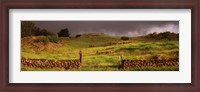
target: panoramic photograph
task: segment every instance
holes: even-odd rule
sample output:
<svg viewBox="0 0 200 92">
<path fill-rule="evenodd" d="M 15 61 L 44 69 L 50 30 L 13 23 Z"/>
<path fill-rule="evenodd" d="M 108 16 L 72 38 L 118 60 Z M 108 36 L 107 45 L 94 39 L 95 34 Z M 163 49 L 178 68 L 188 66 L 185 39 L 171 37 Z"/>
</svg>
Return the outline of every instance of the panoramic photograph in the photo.
<svg viewBox="0 0 200 92">
<path fill-rule="evenodd" d="M 21 21 L 21 71 L 179 71 L 179 21 Z"/>
</svg>

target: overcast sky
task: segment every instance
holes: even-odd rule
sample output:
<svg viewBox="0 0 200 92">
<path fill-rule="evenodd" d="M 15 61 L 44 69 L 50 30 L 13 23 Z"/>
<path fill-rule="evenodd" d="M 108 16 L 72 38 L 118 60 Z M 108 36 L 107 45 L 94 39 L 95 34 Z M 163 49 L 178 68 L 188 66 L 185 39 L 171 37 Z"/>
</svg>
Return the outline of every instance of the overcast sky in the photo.
<svg viewBox="0 0 200 92">
<path fill-rule="evenodd" d="M 179 22 L 177 21 L 34 21 L 34 22 L 37 27 L 46 29 L 51 32 L 56 33 L 56 34 L 62 29 L 68 28 L 71 35 L 81 34 L 88 33 L 103 33 L 111 35 L 126 36 L 139 36 L 144 35 L 149 33 L 158 32 L 156 33 L 168 31 L 172 32 L 179 33 Z"/>
</svg>

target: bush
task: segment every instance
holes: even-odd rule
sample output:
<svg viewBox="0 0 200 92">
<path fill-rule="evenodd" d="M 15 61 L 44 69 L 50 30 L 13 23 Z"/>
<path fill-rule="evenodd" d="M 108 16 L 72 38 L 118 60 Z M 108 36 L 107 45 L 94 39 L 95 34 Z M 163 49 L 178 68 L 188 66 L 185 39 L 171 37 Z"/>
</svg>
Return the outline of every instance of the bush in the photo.
<svg viewBox="0 0 200 92">
<path fill-rule="evenodd" d="M 39 35 L 43 36 L 54 35 L 56 35 L 52 33 L 47 31 L 46 29 L 41 29 L 43 30 L 39 31 Z"/>
<path fill-rule="evenodd" d="M 177 33 L 175 33 L 167 31 L 166 32 L 158 33 L 155 32 L 147 35 L 146 37 L 149 39 L 150 37 L 150 39 L 161 40 L 175 40 L 179 39 L 179 34 Z"/>
<path fill-rule="evenodd" d="M 58 39 L 59 40 L 57 36 L 46 36 L 48 37 L 44 36 L 42 36 L 37 38 L 33 41 L 36 42 L 41 42 L 46 44 L 46 43 L 50 42 L 54 43 L 58 43 Z"/>
<path fill-rule="evenodd" d="M 48 36 L 49 41 L 54 43 L 58 43 L 58 39 L 59 40 L 57 36 Z"/>
<path fill-rule="evenodd" d="M 159 61 L 157 60 L 162 60 L 161 56 L 159 55 L 152 55 L 150 58 L 150 60 Z"/>
<path fill-rule="evenodd" d="M 38 37 L 38 38 L 33 41 L 36 42 L 40 42 L 45 43 L 45 44 L 49 42 L 49 39 L 45 37 Z"/>
<path fill-rule="evenodd" d="M 121 40 L 129 40 L 129 37 L 123 36 L 122 35 Z"/>
<path fill-rule="evenodd" d="M 78 34 L 75 36 L 77 38 L 81 36 L 82 35 Z"/>
</svg>

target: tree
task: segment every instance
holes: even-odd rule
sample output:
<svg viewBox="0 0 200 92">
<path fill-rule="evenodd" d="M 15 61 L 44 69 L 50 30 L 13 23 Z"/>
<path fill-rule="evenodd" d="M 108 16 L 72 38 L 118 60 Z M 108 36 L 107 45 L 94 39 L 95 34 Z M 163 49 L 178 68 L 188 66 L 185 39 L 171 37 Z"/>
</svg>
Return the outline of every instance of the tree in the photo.
<svg viewBox="0 0 200 92">
<path fill-rule="evenodd" d="M 70 35 L 68 29 L 68 28 L 64 29 L 61 29 L 59 33 L 58 31 L 58 37 L 69 37 Z"/>
<path fill-rule="evenodd" d="M 35 24 L 33 22 L 29 21 L 22 21 L 21 24 L 21 34 L 22 32 L 21 37 L 33 36 L 32 35 L 32 31 L 35 27 Z"/>
<path fill-rule="evenodd" d="M 33 32 L 31 33 L 35 36 L 39 36 L 40 35 L 40 31 L 41 29 L 37 27 L 36 27 L 32 30 Z"/>
<path fill-rule="evenodd" d="M 30 21 L 22 21 L 21 26 L 21 32 L 22 30 L 21 34 L 22 32 L 21 37 L 24 38 L 22 37 L 33 36 L 46 36 L 51 35 L 49 36 L 54 35 L 56 35 L 52 33 L 47 31 L 46 29 L 42 29 L 42 31 L 40 28 L 36 27 L 34 23 Z"/>
</svg>

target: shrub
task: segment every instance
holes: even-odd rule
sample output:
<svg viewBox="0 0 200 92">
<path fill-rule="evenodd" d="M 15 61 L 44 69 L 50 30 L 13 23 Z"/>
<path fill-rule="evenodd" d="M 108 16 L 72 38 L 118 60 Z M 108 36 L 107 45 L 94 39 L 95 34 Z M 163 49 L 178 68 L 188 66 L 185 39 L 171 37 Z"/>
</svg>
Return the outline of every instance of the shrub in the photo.
<svg viewBox="0 0 200 92">
<path fill-rule="evenodd" d="M 129 40 L 129 37 L 123 36 L 122 35 L 121 40 Z"/>
<path fill-rule="evenodd" d="M 33 41 L 36 42 L 40 42 L 45 43 L 45 44 L 49 42 L 49 39 L 45 37 L 38 37 L 38 38 Z"/>
<path fill-rule="evenodd" d="M 153 61 L 162 60 L 161 56 L 159 55 L 152 55 L 150 58 L 150 60 L 155 60 Z"/>
<path fill-rule="evenodd" d="M 58 39 L 59 40 L 57 36 L 48 36 L 48 40 L 51 42 L 56 43 L 58 43 Z"/>
<path fill-rule="evenodd" d="M 78 34 L 75 36 L 77 38 L 81 36 L 82 35 Z"/>
<path fill-rule="evenodd" d="M 53 33 L 49 32 L 45 29 L 42 29 L 39 33 L 39 35 L 43 36 L 54 35 Z"/>
<path fill-rule="evenodd" d="M 149 39 L 150 37 L 150 39 L 161 40 L 175 40 L 179 39 L 179 34 L 177 33 L 175 33 L 167 31 L 165 32 L 159 33 L 153 32 L 155 33 L 151 33 L 145 36 Z"/>
</svg>

